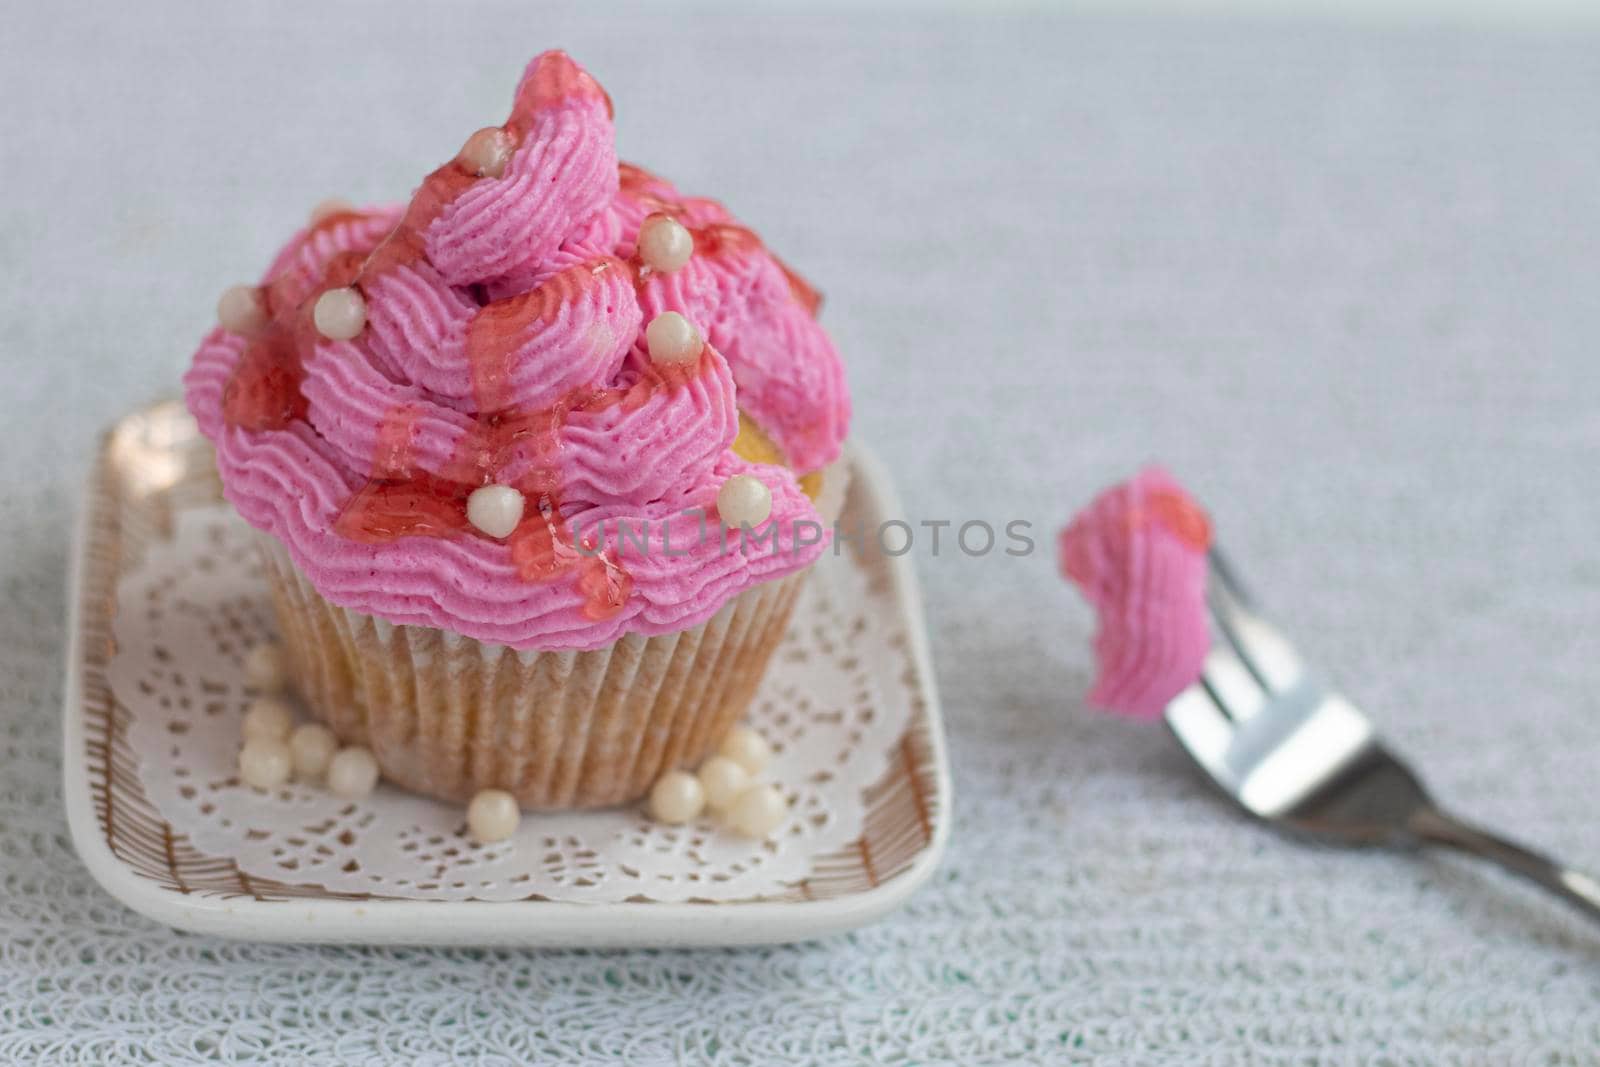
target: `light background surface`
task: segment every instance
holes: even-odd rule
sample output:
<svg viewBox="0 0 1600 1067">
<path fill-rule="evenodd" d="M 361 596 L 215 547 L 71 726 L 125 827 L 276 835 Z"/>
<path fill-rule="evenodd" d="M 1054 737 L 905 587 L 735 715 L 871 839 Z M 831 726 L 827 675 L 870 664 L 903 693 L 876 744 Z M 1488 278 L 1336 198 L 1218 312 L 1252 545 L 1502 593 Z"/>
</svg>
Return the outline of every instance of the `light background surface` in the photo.
<svg viewBox="0 0 1600 1067">
<path fill-rule="evenodd" d="M 1591 29 L 1030 11 L 989 18 L 947 10 L 724 13 L 367 4 L 336 10 L 300 5 L 31 5 L 8 12 L 0 47 L 0 361 L 0 1062 L 60 1062 L 860 1062 L 1587 1064 L 1600 1062 L 1600 934 L 1529 892 L 1462 862 L 1303 848 L 1234 817 L 1203 791 L 1161 730 L 1087 712 L 1089 613 L 1055 576 L 1045 536 L 1099 486 L 1159 457 L 1193 485 L 1276 612 L 1460 809 L 1599 869 L 1600 511 L 1600 37 Z M 59 794 L 59 710 L 67 533 L 98 428 L 138 402 L 171 392 L 224 284 L 252 276 L 312 203 L 328 195 L 395 199 L 477 127 L 500 119 L 525 59 L 556 44 L 569 48 L 613 93 L 622 153 L 727 203 L 829 294 L 823 315 L 850 364 L 859 435 L 880 450 L 917 518 L 1033 521 L 1042 551 L 1022 560 L 917 554 L 951 735 L 957 802 L 953 848 L 932 884 L 889 921 L 821 944 L 748 951 L 567 954 L 270 947 L 179 936 L 127 912 L 94 886 L 70 850 Z"/>
</svg>

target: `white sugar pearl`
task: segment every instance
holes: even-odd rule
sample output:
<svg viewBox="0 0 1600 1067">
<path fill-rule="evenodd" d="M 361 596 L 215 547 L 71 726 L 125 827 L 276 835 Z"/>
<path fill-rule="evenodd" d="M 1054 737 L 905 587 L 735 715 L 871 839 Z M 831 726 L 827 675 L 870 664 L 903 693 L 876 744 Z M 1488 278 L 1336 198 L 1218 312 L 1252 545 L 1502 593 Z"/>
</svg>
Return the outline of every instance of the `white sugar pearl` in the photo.
<svg viewBox="0 0 1600 1067">
<path fill-rule="evenodd" d="M 274 642 L 264 642 L 254 646 L 247 652 L 244 663 L 245 684 L 248 688 L 264 693 L 273 693 L 281 691 L 287 682 L 287 665 L 281 646 Z"/>
<path fill-rule="evenodd" d="M 467 503 L 467 518 L 473 526 L 492 537 L 501 538 L 509 536 L 516 528 L 524 513 L 525 501 L 523 494 L 513 487 L 504 485 L 491 485 L 478 488 L 469 495 Z"/>
<path fill-rule="evenodd" d="M 716 500 L 717 510 L 723 524 L 729 527 L 758 526 L 770 516 L 772 508 L 772 497 L 770 489 L 760 480 L 750 475 L 740 474 L 728 478 L 719 489 Z"/>
<path fill-rule="evenodd" d="M 698 331 L 684 316 L 677 312 L 667 311 L 655 316 L 646 327 L 646 343 L 651 360 L 656 363 L 685 363 L 698 359 L 703 349 L 703 341 Z"/>
<path fill-rule="evenodd" d="M 782 793 L 775 786 L 754 786 L 740 794 L 729 809 L 727 814 L 729 826 L 742 835 L 753 838 L 765 838 L 780 826 L 787 815 L 788 805 Z"/>
<path fill-rule="evenodd" d="M 350 287 L 330 289 L 322 293 L 313 307 L 313 321 L 318 332 L 328 339 L 340 341 L 351 340 L 361 333 L 366 323 L 367 310 L 365 299 L 359 291 Z"/>
<path fill-rule="evenodd" d="M 248 741 L 241 749 L 238 758 L 238 770 L 240 779 L 247 785 L 259 789 L 271 789 L 282 785 L 288 781 L 292 766 L 292 759 L 289 747 L 282 740 L 259 738 Z"/>
<path fill-rule="evenodd" d="M 327 727 L 317 723 L 309 723 L 296 727 L 288 739 L 292 758 L 294 776 L 303 781 L 320 781 L 326 774 L 330 763 L 338 748 L 337 736 Z"/>
<path fill-rule="evenodd" d="M 771 748 L 760 734 L 748 726 L 739 725 L 734 727 L 724 739 L 718 750 L 719 754 L 739 764 L 752 776 L 759 774 L 771 758 Z"/>
<path fill-rule="evenodd" d="M 379 778 L 379 767 L 373 754 L 364 747 L 352 746 L 340 750 L 333 755 L 327 766 L 327 786 L 329 791 L 339 796 L 354 799 L 365 797 L 375 788 Z"/>
<path fill-rule="evenodd" d="M 697 776 L 703 792 L 706 807 L 714 811 L 725 809 L 749 786 L 749 774 L 742 766 L 723 756 L 713 756 L 700 765 Z"/>
<path fill-rule="evenodd" d="M 274 696 L 262 696 L 253 701 L 247 710 L 242 722 L 243 734 L 247 742 L 257 739 L 286 740 L 294 726 L 294 711 L 286 702 Z"/>
<path fill-rule="evenodd" d="M 513 152 L 513 147 L 510 136 L 501 128 L 489 127 L 477 131 L 467 140 L 458 156 L 459 161 L 470 172 L 482 177 L 498 178 L 502 176 Z"/>
<path fill-rule="evenodd" d="M 705 791 L 699 779 L 693 775 L 680 770 L 675 770 L 662 775 L 653 786 L 649 798 L 649 810 L 651 817 L 660 822 L 674 825 L 687 823 L 698 817 L 705 806 Z"/>
<path fill-rule="evenodd" d="M 469 835 L 475 841 L 486 844 L 506 840 L 514 834 L 520 822 L 520 812 L 514 797 L 506 791 L 494 789 L 479 791 L 471 801 L 467 810 L 467 820 Z"/>
<path fill-rule="evenodd" d="M 268 324 L 269 318 L 261 291 L 258 287 L 250 285 L 235 285 L 224 291 L 218 301 L 217 312 L 219 322 L 226 331 L 246 336 L 258 335 Z"/>
<path fill-rule="evenodd" d="M 312 210 L 309 217 L 310 225 L 315 226 L 334 215 L 352 213 L 356 210 L 353 204 L 347 200 L 339 198 L 329 198 L 318 203 Z"/>
<path fill-rule="evenodd" d="M 694 251 L 693 237 L 689 230 L 674 218 L 664 214 L 653 214 L 643 221 L 638 235 L 637 246 L 640 257 L 645 265 L 656 271 L 667 272 L 677 270 L 687 263 Z"/>
</svg>

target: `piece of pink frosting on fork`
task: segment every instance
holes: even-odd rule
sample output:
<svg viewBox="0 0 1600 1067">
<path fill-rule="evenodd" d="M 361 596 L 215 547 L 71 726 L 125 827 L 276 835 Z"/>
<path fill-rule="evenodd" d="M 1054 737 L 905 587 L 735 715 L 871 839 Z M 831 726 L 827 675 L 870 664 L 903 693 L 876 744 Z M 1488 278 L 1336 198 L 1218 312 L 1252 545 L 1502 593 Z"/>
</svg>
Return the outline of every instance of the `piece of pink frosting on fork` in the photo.
<svg viewBox="0 0 1600 1067">
<path fill-rule="evenodd" d="M 1163 469 L 1150 465 L 1132 479 L 1103 491 L 1061 531 L 1058 542 L 1060 567 L 1097 610 L 1099 623 L 1093 644 L 1098 664 L 1097 677 L 1088 697 L 1091 705 L 1140 718 L 1157 718 L 1169 701 L 1199 676 L 1210 642 L 1205 595 L 1208 551 L 1212 535 L 1209 519 L 1192 497 Z"/>
</svg>

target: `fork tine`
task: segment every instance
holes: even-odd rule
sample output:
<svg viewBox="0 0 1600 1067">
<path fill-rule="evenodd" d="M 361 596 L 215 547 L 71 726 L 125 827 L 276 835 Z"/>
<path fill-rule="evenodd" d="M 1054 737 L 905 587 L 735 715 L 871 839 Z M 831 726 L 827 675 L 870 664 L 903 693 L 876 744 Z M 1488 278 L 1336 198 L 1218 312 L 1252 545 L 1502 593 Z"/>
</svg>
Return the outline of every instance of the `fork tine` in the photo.
<svg viewBox="0 0 1600 1067">
<path fill-rule="evenodd" d="M 1240 784 L 1230 765 L 1228 756 L 1237 728 L 1227 717 L 1205 686 L 1197 682 L 1184 690 L 1167 705 L 1164 719 L 1182 746 L 1209 775 L 1227 792 L 1235 793 Z"/>
<path fill-rule="evenodd" d="M 1239 573 L 1218 544 L 1213 544 L 1208 551 L 1209 576 L 1211 581 L 1211 589 L 1222 593 L 1242 608 L 1253 608 L 1256 600 L 1249 592 Z"/>
<path fill-rule="evenodd" d="M 1218 548 L 1213 547 L 1209 555 L 1209 584 L 1207 602 L 1219 635 L 1235 652 L 1245 667 L 1268 692 L 1281 693 L 1294 689 L 1304 681 L 1306 674 L 1304 662 L 1295 648 L 1280 632 L 1257 613 L 1252 601 L 1244 591 L 1237 572 Z"/>
<path fill-rule="evenodd" d="M 1222 712 L 1236 723 L 1243 723 L 1254 717 L 1266 706 L 1269 694 L 1254 672 L 1250 670 L 1230 641 L 1215 641 L 1207 653 L 1199 682 Z"/>
</svg>

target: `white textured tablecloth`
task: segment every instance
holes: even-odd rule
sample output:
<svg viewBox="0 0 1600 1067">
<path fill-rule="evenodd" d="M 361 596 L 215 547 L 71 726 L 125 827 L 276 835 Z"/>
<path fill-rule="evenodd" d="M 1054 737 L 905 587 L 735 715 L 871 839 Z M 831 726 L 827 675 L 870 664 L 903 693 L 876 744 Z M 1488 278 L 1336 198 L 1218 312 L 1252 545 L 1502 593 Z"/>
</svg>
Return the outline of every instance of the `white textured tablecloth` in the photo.
<svg viewBox="0 0 1600 1067">
<path fill-rule="evenodd" d="M 1213 507 L 1226 541 L 1289 626 L 1422 766 L 1444 801 L 1592 868 L 1600 867 L 1600 283 L 1600 38 L 1524 33 L 1043 16 L 599 14 L 498 5 L 473 14 L 374 2 L 357 8 L 34 4 L 8 11 L 0 38 L 0 331 L 0 486 L 0 1062 L 658 1063 L 1084 1061 L 1131 1063 L 1591 1064 L 1600 1062 L 1600 932 L 1519 886 L 1460 861 L 1308 849 L 1241 820 L 1210 798 L 1162 731 L 1086 712 L 1090 618 L 1043 550 L 1026 559 L 917 554 L 953 749 L 957 817 L 949 857 L 930 885 L 887 921 L 826 943 L 748 951 L 557 954 L 271 947 L 181 936 L 133 915 L 98 889 L 72 854 L 60 800 L 58 745 L 67 531 L 98 427 L 175 383 L 224 283 L 251 276 L 312 202 L 332 194 L 391 199 L 504 108 L 521 63 L 544 46 L 568 46 L 613 92 L 623 153 L 725 200 L 829 293 L 824 317 L 849 359 L 860 436 L 881 450 L 916 518 L 1032 519 L 1042 537 L 1101 484 L 1161 457 Z"/>
</svg>

